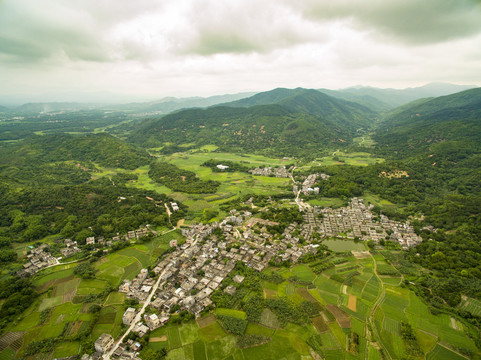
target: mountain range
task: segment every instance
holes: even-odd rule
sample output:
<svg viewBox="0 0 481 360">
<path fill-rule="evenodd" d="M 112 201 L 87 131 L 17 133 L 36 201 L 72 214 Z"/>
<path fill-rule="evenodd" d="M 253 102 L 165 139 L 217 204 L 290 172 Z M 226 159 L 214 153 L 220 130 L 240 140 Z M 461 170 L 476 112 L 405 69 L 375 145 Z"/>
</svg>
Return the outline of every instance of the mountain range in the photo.
<svg viewBox="0 0 481 360">
<path fill-rule="evenodd" d="M 196 145 L 214 144 L 223 149 L 231 151 L 235 150 L 244 152 L 261 151 L 272 153 L 276 152 L 280 155 L 290 155 L 311 152 L 318 148 L 346 143 L 354 136 L 359 128 L 370 128 L 376 119 L 376 113 L 364 106 L 328 96 L 316 90 L 302 89 L 285 89 L 281 88 L 257 94 L 251 97 L 205 109 L 193 109 L 178 111 L 157 119 L 146 120 L 132 133 L 130 140 L 138 144 L 146 144 L 150 146 L 160 146 L 165 143 L 183 144 L 192 143 Z"/>
</svg>

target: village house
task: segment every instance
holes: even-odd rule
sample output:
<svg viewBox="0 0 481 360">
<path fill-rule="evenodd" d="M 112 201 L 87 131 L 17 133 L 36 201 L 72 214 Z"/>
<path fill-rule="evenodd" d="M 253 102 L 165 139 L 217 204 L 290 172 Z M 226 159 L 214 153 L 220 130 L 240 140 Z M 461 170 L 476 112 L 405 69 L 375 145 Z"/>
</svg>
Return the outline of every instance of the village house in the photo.
<svg viewBox="0 0 481 360">
<path fill-rule="evenodd" d="M 109 334 L 103 333 L 95 342 L 94 344 L 95 350 L 101 353 L 105 353 L 105 352 L 109 351 L 114 343 L 114 341 L 113 337 Z"/>
<path fill-rule="evenodd" d="M 123 323 L 125 325 L 130 325 L 135 318 L 136 312 L 137 311 L 133 308 L 129 307 L 130 308 L 127 308 L 123 315 L 123 319 L 122 317 Z"/>
</svg>

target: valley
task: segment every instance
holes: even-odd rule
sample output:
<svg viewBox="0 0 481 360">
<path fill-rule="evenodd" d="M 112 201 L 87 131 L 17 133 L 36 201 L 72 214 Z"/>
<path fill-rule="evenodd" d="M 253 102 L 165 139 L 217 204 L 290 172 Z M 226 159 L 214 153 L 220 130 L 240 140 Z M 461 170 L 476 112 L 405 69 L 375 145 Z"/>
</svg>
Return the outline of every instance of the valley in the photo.
<svg viewBox="0 0 481 360">
<path fill-rule="evenodd" d="M 77 356 L 85 360 L 172 359 L 480 359 L 481 353 L 480 187 L 479 88 L 395 107 L 384 103 L 382 112 L 350 94 L 336 97 L 315 90 L 299 89 L 277 89 L 202 109 L 184 109 L 162 116 L 117 108 L 97 124 L 94 120 L 107 109 L 88 109 L 37 115 L 30 107 L 7 114 L 0 124 L 3 141 L 0 145 L 0 249 L 0 360 L 47 360 Z M 58 128 L 48 126 L 52 120 L 64 119 Z"/>
</svg>

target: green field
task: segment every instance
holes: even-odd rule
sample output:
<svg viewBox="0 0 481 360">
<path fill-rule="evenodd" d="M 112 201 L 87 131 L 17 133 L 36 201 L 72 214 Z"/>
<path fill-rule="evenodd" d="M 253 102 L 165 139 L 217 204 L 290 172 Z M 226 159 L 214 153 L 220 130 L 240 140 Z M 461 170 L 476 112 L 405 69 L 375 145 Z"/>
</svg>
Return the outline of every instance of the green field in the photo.
<svg viewBox="0 0 481 360">
<path fill-rule="evenodd" d="M 427 359 L 430 360 L 462 360 L 466 359 L 465 357 L 458 354 L 450 350 L 445 347 L 438 344 L 437 344 L 432 352 L 427 355 Z"/>
<path fill-rule="evenodd" d="M 382 158 L 377 158 L 366 152 L 358 152 L 346 153 L 338 150 L 330 156 L 326 156 L 315 162 L 316 163 L 320 163 L 325 166 L 330 165 L 339 165 L 344 164 L 356 166 L 366 166 L 384 162 L 385 160 Z M 370 143 L 366 139 L 365 144 Z"/>
<path fill-rule="evenodd" d="M 331 239 L 327 240 L 323 240 L 323 244 L 333 251 L 340 252 L 348 251 L 353 250 L 365 250 L 366 248 L 365 244 L 363 242 L 359 242 L 357 243 L 351 240 Z"/>
<path fill-rule="evenodd" d="M 312 281 L 316 278 L 316 276 L 308 266 L 304 265 L 300 265 L 292 267 L 292 271 L 300 280 L 305 281 L 311 282 Z"/>
<path fill-rule="evenodd" d="M 227 201 L 234 199 L 240 195 L 253 193 L 269 195 L 278 193 L 280 189 L 290 184 L 290 179 L 261 176 L 254 176 L 248 173 L 238 172 L 231 173 L 227 172 L 213 173 L 210 168 L 199 166 L 204 162 L 211 159 L 240 162 L 249 167 L 255 167 L 264 165 L 271 166 L 279 166 L 292 163 L 292 160 L 273 159 L 258 155 L 250 155 L 210 152 L 192 150 L 188 152 L 161 157 L 161 161 L 166 161 L 175 165 L 182 169 L 192 171 L 202 180 L 215 180 L 221 183 L 215 194 L 189 194 L 174 192 L 167 187 L 154 182 L 149 178 L 147 165 L 137 169 L 133 172 L 139 176 L 138 180 L 127 185 L 133 186 L 166 194 L 188 206 L 190 213 L 195 215 L 195 220 L 200 222 L 204 208 L 219 210 L 219 205 Z"/>
</svg>

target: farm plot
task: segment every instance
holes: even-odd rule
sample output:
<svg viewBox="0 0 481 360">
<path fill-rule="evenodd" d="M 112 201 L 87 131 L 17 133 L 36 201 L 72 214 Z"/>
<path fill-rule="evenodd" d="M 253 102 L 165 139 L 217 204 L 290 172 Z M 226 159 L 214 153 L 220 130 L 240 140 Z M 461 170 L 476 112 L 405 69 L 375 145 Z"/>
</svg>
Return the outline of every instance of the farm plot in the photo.
<svg viewBox="0 0 481 360">
<path fill-rule="evenodd" d="M 261 312 L 260 323 L 260 324 L 269 328 L 275 329 L 279 327 L 279 323 L 277 317 L 270 309 L 266 308 Z"/>
<path fill-rule="evenodd" d="M 215 312 L 216 314 L 217 315 L 228 316 L 244 320 L 247 318 L 246 312 L 237 310 L 232 309 L 222 308 L 217 308 Z"/>
<path fill-rule="evenodd" d="M 336 306 L 332 305 L 333 304 L 329 304 L 325 306 L 327 307 L 326 308 L 336 319 L 336 320 L 341 328 L 350 328 L 351 326 L 350 316 Z"/>
<path fill-rule="evenodd" d="M 220 323 L 216 322 L 212 324 L 201 329 L 200 334 L 201 339 L 207 342 L 214 341 L 225 336 L 226 334 L 225 332 L 219 324 Z"/>
<path fill-rule="evenodd" d="M 138 245 L 135 247 L 130 247 L 119 251 L 118 254 L 127 257 L 131 257 L 136 259 L 141 263 L 143 267 L 147 267 L 150 263 L 150 256 L 148 252 L 147 253 L 148 249 L 144 246 L 142 247 L 146 249 L 140 249 L 138 248 L 142 245 Z M 146 251 L 141 251 L 144 250 Z"/>
<path fill-rule="evenodd" d="M 203 341 L 199 340 L 193 344 L 193 349 L 194 359 L 197 360 L 207 360 L 205 345 L 205 344 Z"/>
<path fill-rule="evenodd" d="M 329 330 L 329 328 L 326 323 L 323 317 L 322 316 L 318 316 L 312 319 L 312 321 L 313 325 L 319 333 L 322 333 Z"/>
<path fill-rule="evenodd" d="M 377 297 L 379 293 L 380 288 L 378 279 L 374 276 L 371 277 L 371 278 L 366 284 L 362 293 L 362 298 L 363 298 L 369 301 L 374 301 Z"/>
<path fill-rule="evenodd" d="M 396 320 L 392 319 L 388 317 L 384 317 L 383 326 L 382 324 L 383 329 L 395 335 L 400 335 L 400 322 Z"/>
<path fill-rule="evenodd" d="M 347 307 L 352 311 L 356 312 L 357 306 L 357 297 L 353 295 L 349 295 L 349 298 Z"/>
<path fill-rule="evenodd" d="M 175 326 L 173 327 L 169 327 L 167 330 L 167 335 L 170 349 L 174 349 L 178 348 L 182 346 L 182 344 L 180 336 L 178 329 L 179 328 Z"/>
<path fill-rule="evenodd" d="M 386 292 L 385 297 L 381 305 L 382 308 L 385 314 L 394 319 L 400 321 L 404 320 L 406 317 L 404 313 L 404 309 L 409 305 L 409 301 L 403 298 L 402 295 L 395 295 L 387 291 Z"/>
<path fill-rule="evenodd" d="M 9 347 L 10 347 L 15 351 L 17 351 L 21 347 L 23 340 L 24 332 L 11 332 L 4 334 L 0 339 L 0 352 L 4 350 Z"/>
<path fill-rule="evenodd" d="M 107 285 L 105 281 L 101 280 L 93 279 L 83 279 L 80 283 L 77 288 L 76 295 L 83 295 L 98 294 L 102 292 L 105 288 L 106 286 Z"/>
<path fill-rule="evenodd" d="M 319 303 L 317 299 L 305 288 L 296 288 L 296 290 L 297 294 L 303 298 L 304 300 L 317 304 Z"/>
<path fill-rule="evenodd" d="M 433 350 L 433 351 L 428 354 L 426 358 L 428 359 L 426 360 L 465 360 L 466 358 L 458 354 L 439 344 L 437 344 Z"/>
<path fill-rule="evenodd" d="M 216 319 L 214 315 L 212 314 L 209 315 L 202 318 L 197 319 L 196 321 L 200 329 L 201 329 L 210 325 L 216 322 Z"/>
<path fill-rule="evenodd" d="M 481 301 L 471 298 L 468 297 L 460 306 L 462 309 L 467 311 L 474 315 L 479 316 L 481 316 Z"/>
<path fill-rule="evenodd" d="M 304 265 L 300 265 L 292 267 L 292 271 L 301 281 L 305 281 L 309 282 L 313 281 L 316 277 L 316 276 L 308 266 Z"/>
</svg>

